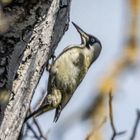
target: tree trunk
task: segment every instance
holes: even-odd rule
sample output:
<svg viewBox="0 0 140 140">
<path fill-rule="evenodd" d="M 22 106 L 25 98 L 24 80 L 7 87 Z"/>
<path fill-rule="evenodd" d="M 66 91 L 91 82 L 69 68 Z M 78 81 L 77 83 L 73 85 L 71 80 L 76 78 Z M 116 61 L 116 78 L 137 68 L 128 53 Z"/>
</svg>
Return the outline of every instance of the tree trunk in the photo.
<svg viewBox="0 0 140 140">
<path fill-rule="evenodd" d="M 44 69 L 47 62 L 53 53 L 61 38 L 64 34 L 67 29 L 68 29 L 69 17 L 70 4 L 71 0 L 29 0 L 31 1 L 23 0 L 15 0 L 8 5 L 3 5 L 3 12 L 6 16 L 7 20 L 7 26 L 8 30 L 4 33 L 0 33 L 0 54 L 0 58 L 7 60 L 4 66 L 5 70 L 2 75 L 4 76 L 0 80 L 1 84 L 1 88 L 5 87 L 11 90 L 14 94 L 8 104 L 4 113 L 3 119 L 1 123 L 0 132 L 0 140 L 16 140 L 19 134 L 28 110 L 30 105 L 30 103 L 36 87 Z M 8 49 L 3 53 L 1 50 Z M 1 57 L 2 52 L 3 54 Z"/>
</svg>

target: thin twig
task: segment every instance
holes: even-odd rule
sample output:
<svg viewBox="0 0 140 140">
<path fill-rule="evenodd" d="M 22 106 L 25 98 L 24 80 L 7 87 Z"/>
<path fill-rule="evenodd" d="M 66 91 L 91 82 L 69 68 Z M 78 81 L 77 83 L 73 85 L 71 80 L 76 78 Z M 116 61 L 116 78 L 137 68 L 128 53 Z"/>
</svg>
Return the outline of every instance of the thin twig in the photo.
<svg viewBox="0 0 140 140">
<path fill-rule="evenodd" d="M 31 125 L 30 127 L 30 125 L 27 121 L 26 126 L 27 124 L 27 129 L 29 129 L 33 134 L 36 139 L 40 140 L 40 138 L 36 133 L 34 129 L 33 129 Z"/>
<path fill-rule="evenodd" d="M 134 139 L 136 135 L 137 130 L 140 120 L 140 110 L 137 110 L 137 116 L 133 130 L 132 134 L 130 138 L 130 140 L 134 140 Z"/>
<path fill-rule="evenodd" d="M 33 121 L 38 130 L 39 133 L 41 138 L 45 139 L 43 140 L 47 140 L 47 139 L 44 135 L 36 119 L 33 117 Z"/>
<path fill-rule="evenodd" d="M 39 139 L 42 138 L 45 140 L 46 140 L 48 139 L 44 136 L 40 126 L 39 125 L 36 119 L 33 117 L 33 121 L 32 126 L 30 125 L 27 121 L 26 124 L 27 124 L 26 135 L 23 136 L 26 137 L 27 135 L 28 130 L 31 130 L 35 138 Z M 39 133 L 39 136 L 38 136 L 33 128 L 33 126 L 32 128 L 33 124 L 35 125 Z M 31 108 L 29 108 L 29 113 L 31 113 Z"/>
<path fill-rule="evenodd" d="M 33 122 L 34 124 L 37 128 L 41 138 L 44 138 L 42 139 L 46 140 L 48 139 L 44 136 L 40 126 L 39 125 L 36 119 L 33 117 Z M 29 110 L 29 113 L 31 113 L 31 107 Z"/>
<path fill-rule="evenodd" d="M 114 140 L 116 136 L 123 135 L 125 132 L 126 134 L 126 131 L 118 132 L 116 130 L 114 123 L 113 117 L 113 113 L 112 100 L 113 99 L 112 95 L 112 91 L 110 91 L 109 96 L 109 114 L 111 127 L 113 131 L 113 136 L 112 134 L 111 140 Z"/>
</svg>

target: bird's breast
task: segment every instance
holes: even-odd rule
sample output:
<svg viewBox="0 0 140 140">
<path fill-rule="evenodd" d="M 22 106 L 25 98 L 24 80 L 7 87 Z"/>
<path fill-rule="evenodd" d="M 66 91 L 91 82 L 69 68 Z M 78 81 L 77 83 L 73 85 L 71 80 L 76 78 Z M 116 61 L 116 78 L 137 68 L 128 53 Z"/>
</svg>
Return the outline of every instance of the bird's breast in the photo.
<svg viewBox="0 0 140 140">
<path fill-rule="evenodd" d="M 65 87 L 63 88 L 68 88 L 68 87 L 72 89 L 76 87 L 78 80 L 79 75 L 81 71 L 81 69 L 78 64 L 84 62 L 80 62 L 84 60 L 80 60 L 79 56 L 79 52 L 78 52 L 74 50 L 70 51 L 68 51 L 61 56 L 59 58 L 54 64 L 52 67 L 52 73 L 55 73 L 57 81 L 56 79 L 56 81 L 60 83 L 56 83 L 59 85 Z"/>
</svg>

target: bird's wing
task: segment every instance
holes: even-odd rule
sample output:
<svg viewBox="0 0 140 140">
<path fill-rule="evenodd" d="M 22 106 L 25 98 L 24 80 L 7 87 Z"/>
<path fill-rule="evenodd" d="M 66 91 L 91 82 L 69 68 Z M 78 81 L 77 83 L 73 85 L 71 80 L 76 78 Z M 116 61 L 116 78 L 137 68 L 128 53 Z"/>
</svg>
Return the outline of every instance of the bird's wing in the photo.
<svg viewBox="0 0 140 140">
<path fill-rule="evenodd" d="M 62 52 L 56 59 L 52 65 L 50 72 L 48 84 L 48 94 L 51 94 L 54 87 L 62 92 L 62 108 L 65 106 L 70 99 L 74 92 L 77 88 L 78 86 L 81 82 L 84 77 L 86 72 L 85 69 L 84 64 L 85 58 L 83 54 L 81 53 L 80 52 L 82 48 L 80 47 L 75 47 L 77 46 L 70 48 L 69 48 Z"/>
<path fill-rule="evenodd" d="M 51 92 L 53 88 L 55 85 L 55 80 L 56 82 L 55 77 L 56 79 L 55 74 L 57 73 L 53 73 L 51 72 L 50 76 L 49 74 L 48 85 L 48 90 L 47 88 L 48 94 L 51 94 Z"/>
</svg>

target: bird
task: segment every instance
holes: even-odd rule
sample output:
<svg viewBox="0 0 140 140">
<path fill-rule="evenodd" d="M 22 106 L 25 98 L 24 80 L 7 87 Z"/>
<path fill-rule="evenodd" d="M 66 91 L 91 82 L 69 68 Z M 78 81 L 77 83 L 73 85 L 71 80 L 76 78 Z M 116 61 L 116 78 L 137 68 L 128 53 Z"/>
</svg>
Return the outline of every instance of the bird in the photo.
<svg viewBox="0 0 140 140">
<path fill-rule="evenodd" d="M 80 84 L 81 83 L 93 62 L 97 59 L 100 54 L 102 47 L 101 42 L 94 36 L 87 33 L 81 29 L 78 25 L 73 22 L 72 23 L 80 35 L 81 39 L 81 44 L 77 45 L 70 45 L 64 49 L 52 63 L 49 69 L 49 74 L 48 87 L 47 91 L 48 93 L 42 102 L 39 108 L 28 116 L 26 119 L 27 120 L 33 116 L 37 117 L 38 116 L 50 110 L 55 109 L 56 109 L 54 118 L 54 122 L 58 122 L 57 121 L 62 111 L 67 104 L 69 102 L 75 91 Z"/>
</svg>

